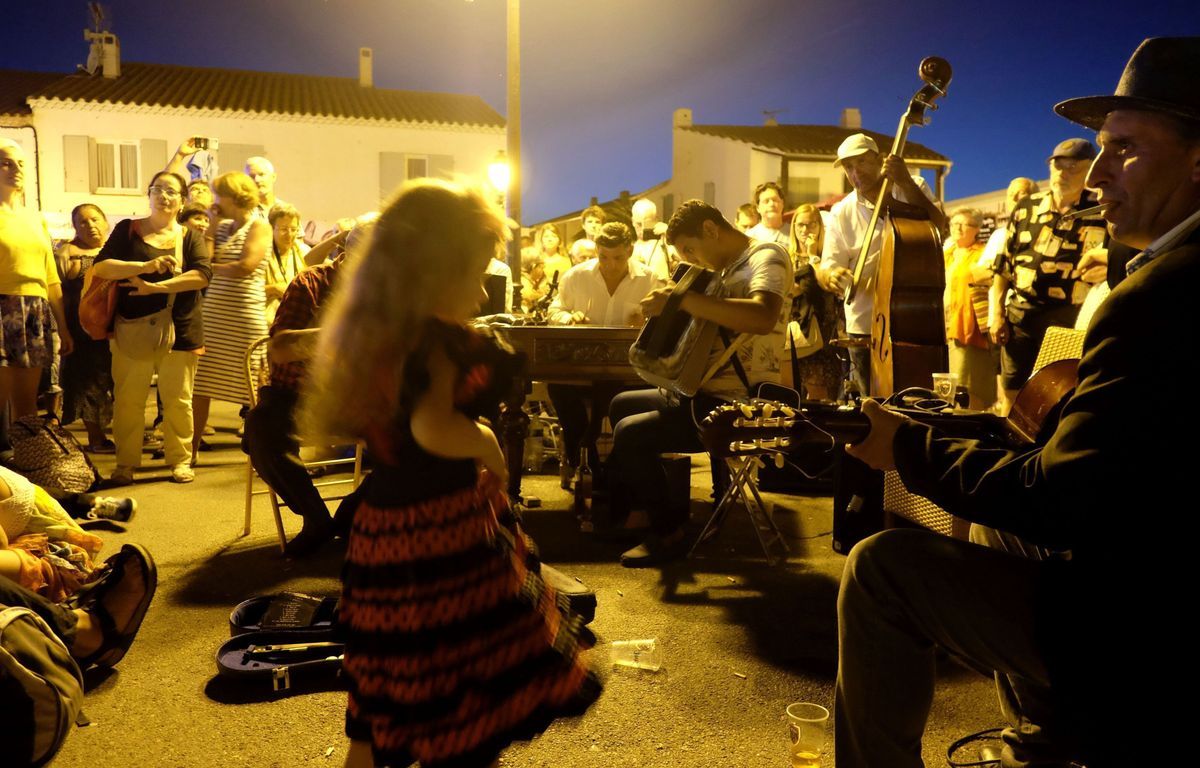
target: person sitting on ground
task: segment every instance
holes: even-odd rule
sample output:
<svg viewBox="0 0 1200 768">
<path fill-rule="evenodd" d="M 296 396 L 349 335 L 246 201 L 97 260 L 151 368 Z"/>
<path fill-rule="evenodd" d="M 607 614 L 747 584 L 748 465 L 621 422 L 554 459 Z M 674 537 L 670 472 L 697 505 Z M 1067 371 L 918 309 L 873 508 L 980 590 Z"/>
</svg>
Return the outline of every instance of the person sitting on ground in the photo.
<svg viewBox="0 0 1200 768">
<path fill-rule="evenodd" d="M 82 529 L 72 518 L 47 492 L 16 472 L 0 465 L 0 575 L 55 602 L 61 602 L 72 596 L 91 578 L 94 569 L 93 560 L 104 544 L 100 538 Z"/>
<path fill-rule="evenodd" d="M 113 403 L 112 359 L 108 339 L 94 340 L 80 326 L 79 307 L 86 272 L 92 265 L 108 236 L 108 222 L 102 210 L 94 204 L 84 203 L 73 209 L 71 217 L 76 236 L 58 250 L 58 263 L 62 284 L 64 309 L 68 330 L 74 341 L 74 352 L 61 358 L 61 382 L 63 389 L 63 404 L 60 422 L 66 426 L 81 418 L 88 437 L 87 450 L 93 453 L 115 453 L 115 443 L 105 435 L 105 427 L 111 422 Z"/>
<path fill-rule="evenodd" d="M 111 668 L 121 661 L 134 641 L 156 590 L 157 574 L 153 559 L 145 549 L 137 545 L 125 544 L 119 552 L 111 556 L 96 573 L 94 580 L 79 591 L 69 604 L 53 601 L 8 579 L 0 578 L 0 607 L 26 607 L 40 616 L 63 643 L 82 671 L 94 666 Z"/>
<path fill-rule="evenodd" d="M 266 259 L 267 271 L 265 279 L 266 305 L 266 317 L 268 324 L 274 319 L 282 295 L 292 281 L 305 267 L 305 255 L 310 249 L 299 238 L 301 218 L 299 212 L 293 207 L 285 203 L 278 203 L 268 212 L 268 223 L 272 226 L 273 244 L 271 252 Z"/>
<path fill-rule="evenodd" d="M 255 470 L 280 497 L 290 510 L 303 518 L 303 529 L 286 546 L 286 554 L 295 558 L 310 554 L 333 536 L 334 528 L 324 501 L 299 457 L 299 441 L 296 435 L 296 407 L 319 326 L 320 314 L 333 294 L 340 274 L 366 244 L 377 213 L 361 217 L 346 239 L 345 253 L 334 260 L 305 269 L 292 282 L 284 293 L 270 331 L 271 339 L 268 349 L 270 381 L 259 390 L 257 403 L 246 415 L 244 447 Z"/>
</svg>

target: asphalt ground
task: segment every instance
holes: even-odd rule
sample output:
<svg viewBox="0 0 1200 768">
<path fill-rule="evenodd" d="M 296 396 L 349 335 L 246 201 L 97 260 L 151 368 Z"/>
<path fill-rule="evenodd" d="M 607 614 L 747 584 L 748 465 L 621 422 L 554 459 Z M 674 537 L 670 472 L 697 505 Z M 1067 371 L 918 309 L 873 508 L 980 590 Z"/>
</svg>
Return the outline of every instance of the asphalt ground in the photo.
<svg viewBox="0 0 1200 768">
<path fill-rule="evenodd" d="M 697 557 L 662 569 L 628 570 L 616 561 L 625 544 L 580 534 L 556 475 L 527 476 L 523 491 L 543 504 L 526 512 L 526 527 L 538 542 L 545 561 L 586 582 L 599 596 L 593 628 L 602 641 L 657 638 L 665 664 L 660 672 L 611 668 L 602 698 L 581 718 L 558 721 L 534 741 L 512 745 L 501 759 L 504 766 L 784 767 L 789 761 L 785 706 L 803 700 L 831 707 L 837 660 L 836 596 L 845 558 L 831 551 L 831 499 L 767 494 L 792 553 L 784 565 L 766 565 L 746 514 L 735 510 L 717 539 L 705 545 Z M 105 532 L 104 557 L 129 541 L 147 546 L 158 563 L 159 589 L 135 645 L 111 674 L 89 674 L 85 712 L 93 723 L 72 733 L 54 765 L 63 768 L 211 766 L 341 766 L 348 744 L 343 732 L 345 694 L 334 690 L 273 700 L 269 691 L 228 687 L 216 675 L 215 652 L 229 636 L 229 610 L 246 597 L 284 590 L 336 595 L 342 548 L 336 541 L 309 560 L 292 561 L 280 555 L 267 499 L 255 498 L 252 535 L 241 538 L 247 465 L 238 445 L 236 408 L 214 402 L 212 420 L 217 430 L 190 486 L 171 484 L 166 469 L 149 461 L 127 493 L 138 501 L 138 512 L 125 533 Z M 961 736 L 1001 724 L 991 681 L 951 662 L 939 660 L 939 680 L 924 743 L 926 765 L 944 765 L 946 746 Z M 709 468 L 697 457 L 693 464 L 693 522 L 702 523 Z M 299 529 L 299 519 L 284 511 L 289 535 Z M 823 765 L 833 766 L 831 730 Z M 105 475 L 112 469 L 112 457 L 98 457 Z"/>
</svg>

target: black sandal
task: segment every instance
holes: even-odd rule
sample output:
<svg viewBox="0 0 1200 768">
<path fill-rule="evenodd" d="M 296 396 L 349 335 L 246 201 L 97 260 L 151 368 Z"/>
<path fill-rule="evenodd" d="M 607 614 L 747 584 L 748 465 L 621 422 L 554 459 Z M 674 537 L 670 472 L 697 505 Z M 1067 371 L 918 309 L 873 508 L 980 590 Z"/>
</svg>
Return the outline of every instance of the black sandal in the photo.
<svg viewBox="0 0 1200 768">
<path fill-rule="evenodd" d="M 156 591 L 157 575 L 155 563 L 147 550 L 137 545 L 125 544 L 119 552 L 108 559 L 106 566 L 111 564 L 111 570 L 95 583 L 79 602 L 77 607 L 91 614 L 98 621 L 102 639 L 98 650 L 77 660 L 80 667 L 85 668 L 93 665 L 109 667 L 115 666 L 124 656 L 135 638 Z M 103 601 L 109 592 L 123 581 L 131 560 L 138 559 L 145 574 L 146 589 L 124 627 L 118 627 Z"/>
</svg>

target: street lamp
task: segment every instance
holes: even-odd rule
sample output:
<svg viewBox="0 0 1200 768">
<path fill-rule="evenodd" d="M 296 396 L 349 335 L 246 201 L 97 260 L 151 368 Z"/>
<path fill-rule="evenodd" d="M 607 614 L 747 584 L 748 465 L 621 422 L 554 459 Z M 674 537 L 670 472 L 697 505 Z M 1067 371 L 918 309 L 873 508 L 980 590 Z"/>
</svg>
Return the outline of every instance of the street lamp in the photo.
<svg viewBox="0 0 1200 768">
<path fill-rule="evenodd" d="M 489 182 L 502 200 L 509 192 L 511 177 L 511 169 L 505 151 L 499 150 L 487 170 Z"/>
</svg>

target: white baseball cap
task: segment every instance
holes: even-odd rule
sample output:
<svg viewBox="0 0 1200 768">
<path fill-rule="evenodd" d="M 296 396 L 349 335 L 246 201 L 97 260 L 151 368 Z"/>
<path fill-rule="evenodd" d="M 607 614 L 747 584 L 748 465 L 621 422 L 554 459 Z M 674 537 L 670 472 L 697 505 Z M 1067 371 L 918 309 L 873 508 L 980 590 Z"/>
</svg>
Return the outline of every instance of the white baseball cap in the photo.
<svg viewBox="0 0 1200 768">
<path fill-rule="evenodd" d="M 869 151 L 880 152 L 874 139 L 862 133 L 856 133 L 846 138 L 839 146 L 837 152 L 837 158 L 832 165 L 839 168 L 844 160 L 864 154 Z"/>
</svg>

